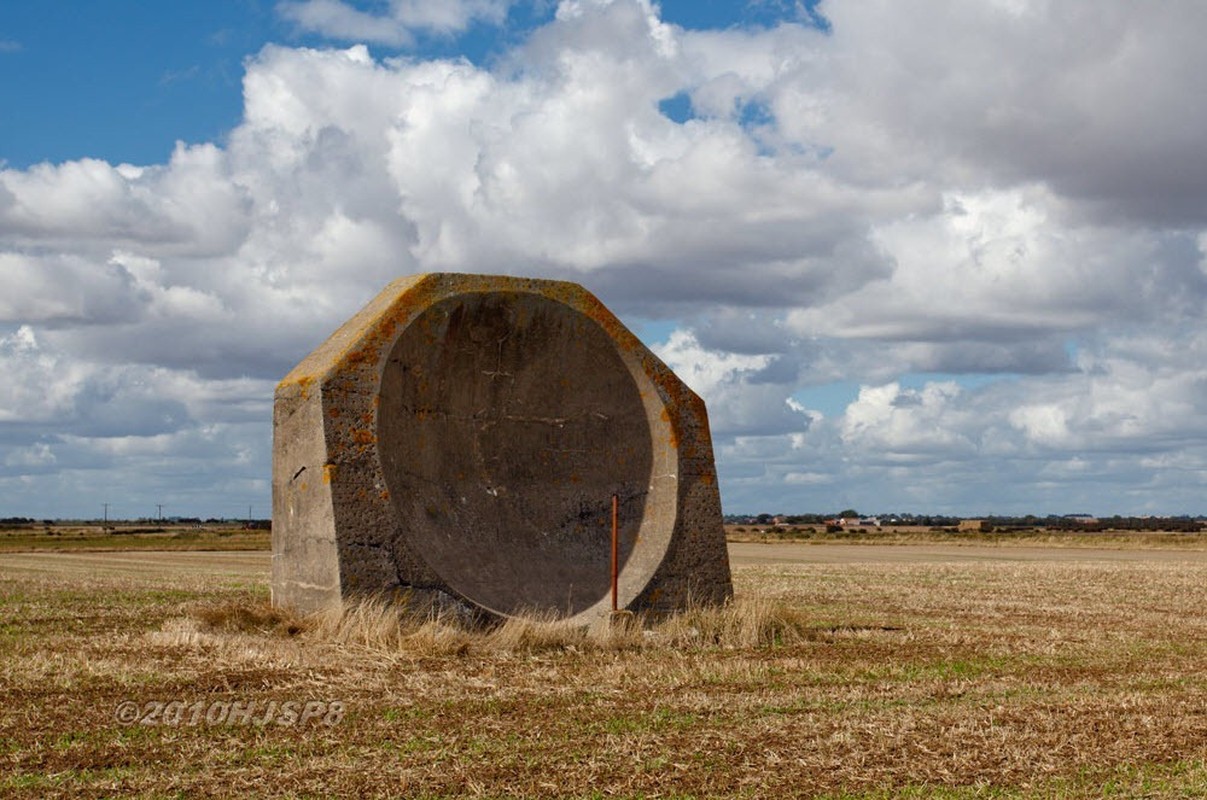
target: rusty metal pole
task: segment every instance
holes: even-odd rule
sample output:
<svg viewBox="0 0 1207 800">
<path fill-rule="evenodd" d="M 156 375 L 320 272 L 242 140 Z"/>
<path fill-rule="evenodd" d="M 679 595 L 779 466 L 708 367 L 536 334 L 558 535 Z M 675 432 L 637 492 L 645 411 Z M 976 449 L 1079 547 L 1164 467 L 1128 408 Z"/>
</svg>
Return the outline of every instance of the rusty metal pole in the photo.
<svg viewBox="0 0 1207 800">
<path fill-rule="evenodd" d="M 611 550 L 611 609 L 614 614 L 618 611 L 618 578 L 619 556 L 618 509 L 618 495 L 614 494 L 612 498 L 612 527 Z"/>
</svg>

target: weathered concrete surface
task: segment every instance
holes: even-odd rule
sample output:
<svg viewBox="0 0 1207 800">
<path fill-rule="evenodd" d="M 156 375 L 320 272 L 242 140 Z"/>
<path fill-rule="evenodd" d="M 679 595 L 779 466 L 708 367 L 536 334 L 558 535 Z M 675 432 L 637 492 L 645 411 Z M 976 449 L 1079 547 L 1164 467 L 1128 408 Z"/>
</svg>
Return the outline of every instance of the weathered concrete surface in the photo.
<svg viewBox="0 0 1207 800">
<path fill-rule="evenodd" d="M 610 611 L 611 496 L 620 496 L 620 607 L 664 613 L 687 603 L 720 603 L 732 594 L 708 424 L 703 402 L 591 295 L 576 284 L 494 276 L 430 274 L 396 280 L 295 368 L 277 387 L 274 414 L 272 601 L 310 611 L 357 594 L 385 593 L 414 604 L 504 616 L 535 609 L 582 622 Z"/>
</svg>

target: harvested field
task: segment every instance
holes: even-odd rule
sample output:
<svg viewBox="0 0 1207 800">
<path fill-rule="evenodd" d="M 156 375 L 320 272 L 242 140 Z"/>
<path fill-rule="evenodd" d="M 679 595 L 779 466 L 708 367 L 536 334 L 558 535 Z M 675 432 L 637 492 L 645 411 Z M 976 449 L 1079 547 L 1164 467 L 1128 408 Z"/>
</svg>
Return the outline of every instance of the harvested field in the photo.
<svg viewBox="0 0 1207 800">
<path fill-rule="evenodd" d="M 14 527 L 0 528 L 0 553 L 27 552 L 67 552 L 144 550 L 157 551 L 243 551 L 271 549 L 270 532 L 266 530 L 248 530 L 236 524 L 199 525 L 135 525 L 123 523 L 115 526 L 58 524 L 54 525 L 22 525 Z"/>
<path fill-rule="evenodd" d="M 702 797 L 723 796 L 940 797 L 1207 796 L 1207 555 L 1200 550 L 1061 550 L 915 546 L 757 545 L 733 545 L 738 604 L 725 615 L 703 614 L 644 630 L 566 631 L 527 621 L 483 635 L 444 624 L 409 627 L 374 605 L 352 608 L 344 618 L 298 620 L 267 608 L 265 553 L 36 553 L 3 555 L 0 569 L 0 795 L 17 797 L 129 795 Z M 189 710 L 252 703 L 260 719 L 270 703 L 324 702 L 323 716 L 294 723 L 178 716 L 173 724 L 120 724 L 114 713 L 125 700 L 138 706 L 176 701 Z"/>
<path fill-rule="evenodd" d="M 762 543 L 730 542 L 729 549 L 732 562 L 740 566 L 813 563 L 824 564 L 886 564 L 897 563 L 938 564 L 972 562 L 1087 562 L 1116 561 L 1122 562 L 1195 563 L 1207 565 L 1207 539 L 1200 539 L 1198 548 L 1184 547 L 1173 548 L 1155 547 L 1138 548 L 1064 545 L 1055 547 L 1015 544 L 989 546 L 974 544 L 897 544 L 873 545 L 862 544 Z"/>
</svg>

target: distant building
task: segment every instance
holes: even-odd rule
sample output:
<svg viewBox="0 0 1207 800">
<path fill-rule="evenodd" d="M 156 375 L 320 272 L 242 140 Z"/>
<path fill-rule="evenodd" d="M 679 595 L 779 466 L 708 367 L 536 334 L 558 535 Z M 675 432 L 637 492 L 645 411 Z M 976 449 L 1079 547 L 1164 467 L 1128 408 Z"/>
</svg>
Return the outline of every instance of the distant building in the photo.
<svg viewBox="0 0 1207 800">
<path fill-rule="evenodd" d="M 879 519 L 875 517 L 864 517 L 858 518 L 850 517 L 825 520 L 825 524 L 829 527 L 844 528 L 865 527 L 880 527 L 881 523 Z"/>
</svg>

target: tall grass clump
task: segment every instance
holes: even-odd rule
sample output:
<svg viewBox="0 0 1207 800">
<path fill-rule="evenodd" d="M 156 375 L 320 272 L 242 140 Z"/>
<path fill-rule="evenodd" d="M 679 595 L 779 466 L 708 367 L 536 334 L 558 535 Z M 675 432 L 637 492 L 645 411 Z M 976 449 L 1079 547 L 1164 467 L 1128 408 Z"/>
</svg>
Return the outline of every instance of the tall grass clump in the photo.
<svg viewBox="0 0 1207 800">
<path fill-rule="evenodd" d="M 502 652 L 531 652 L 580 649 L 588 644 L 587 631 L 584 627 L 561 623 L 552 612 L 534 611 L 507 618 L 483 634 L 481 645 L 484 650 Z"/>
<path fill-rule="evenodd" d="M 192 615 L 202 630 L 215 633 L 252 633 L 256 634 L 275 633 L 292 636 L 300 633 L 308 626 L 303 618 L 287 609 L 276 608 L 266 603 L 233 602 L 203 606 L 194 610 Z"/>
<path fill-rule="evenodd" d="M 808 639 L 809 627 L 804 614 L 768 597 L 743 597 L 720 606 L 695 605 L 666 616 L 652 617 L 622 612 L 587 626 L 566 624 L 551 612 L 536 611 L 512 616 L 491 624 L 475 625 L 450 614 L 419 615 L 383 598 L 357 598 L 301 619 L 272 608 L 242 608 L 200 609 L 194 614 L 209 630 L 248 633 L 287 630 L 301 633 L 303 639 L 376 652 L 415 656 L 478 655 L 559 651 L 586 653 L 590 652 L 704 648 L 753 649 L 792 644 Z"/>
<path fill-rule="evenodd" d="M 417 655 L 439 655 L 467 653 L 475 633 L 448 616 L 435 613 L 424 616 L 411 613 L 405 607 L 394 604 L 383 598 L 369 597 L 343 601 L 342 605 L 323 610 L 311 616 L 311 635 L 313 639 L 377 651 L 404 651 Z"/>
<path fill-rule="evenodd" d="M 673 647 L 761 648 L 798 643 L 808 639 L 810 628 L 805 614 L 771 598 L 759 596 L 737 598 L 721 606 L 693 606 L 664 618 L 653 626 L 654 637 Z"/>
</svg>

